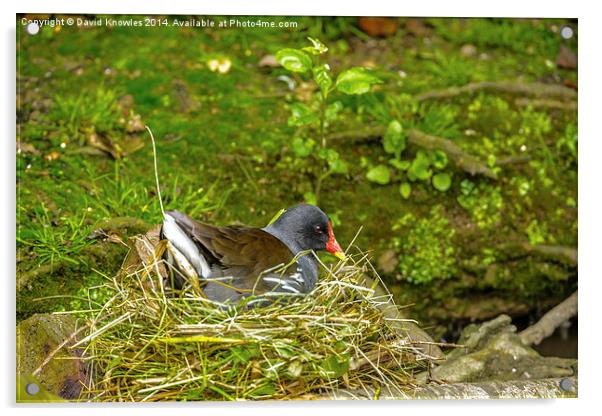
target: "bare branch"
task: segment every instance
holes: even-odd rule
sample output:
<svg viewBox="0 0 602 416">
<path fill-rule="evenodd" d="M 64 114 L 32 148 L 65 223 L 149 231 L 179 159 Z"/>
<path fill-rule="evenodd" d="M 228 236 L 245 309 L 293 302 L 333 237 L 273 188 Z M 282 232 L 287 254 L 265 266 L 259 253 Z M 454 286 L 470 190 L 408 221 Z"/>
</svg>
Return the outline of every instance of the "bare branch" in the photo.
<svg viewBox="0 0 602 416">
<path fill-rule="evenodd" d="M 567 101 L 567 102 L 549 99 L 536 99 L 520 98 L 515 100 L 515 104 L 522 107 L 532 106 L 534 108 L 552 109 L 556 109 L 566 111 L 577 111 L 578 106 L 576 101 Z"/>
<path fill-rule="evenodd" d="M 522 331 L 519 335 L 523 343 L 527 345 L 538 345 L 541 341 L 549 336 L 563 323 L 577 315 L 578 309 L 578 294 L 576 290 L 571 296 L 545 314 L 538 322 Z"/>
<path fill-rule="evenodd" d="M 450 140 L 441 137 L 430 135 L 416 129 L 411 129 L 407 131 L 409 142 L 415 145 L 432 150 L 441 150 L 447 154 L 457 167 L 473 175 L 478 174 L 494 179 L 498 179 L 496 175 L 492 170 L 474 156 L 467 153 Z"/>
<path fill-rule="evenodd" d="M 445 89 L 430 91 L 415 96 L 416 101 L 422 101 L 434 98 L 448 98 L 457 96 L 462 94 L 483 91 L 490 91 L 506 93 L 531 95 L 537 97 L 557 97 L 565 100 L 572 99 L 576 99 L 577 95 L 576 91 L 561 85 L 537 83 L 525 83 L 509 81 L 505 81 L 493 82 L 488 81 L 484 82 L 471 83 L 460 87 L 452 87 Z"/>
<path fill-rule="evenodd" d="M 440 150 L 446 153 L 447 155 L 458 168 L 467 172 L 473 175 L 478 174 L 497 180 L 496 174 L 484 163 L 474 156 L 464 151 L 451 140 L 441 137 L 427 134 L 417 129 L 408 129 L 407 134 L 408 142 L 419 147 L 431 150 Z M 381 126 L 374 126 L 365 129 L 359 130 L 344 131 L 328 137 L 327 139 L 331 141 L 348 141 L 352 143 L 378 142 L 385 132 L 385 128 Z"/>
</svg>

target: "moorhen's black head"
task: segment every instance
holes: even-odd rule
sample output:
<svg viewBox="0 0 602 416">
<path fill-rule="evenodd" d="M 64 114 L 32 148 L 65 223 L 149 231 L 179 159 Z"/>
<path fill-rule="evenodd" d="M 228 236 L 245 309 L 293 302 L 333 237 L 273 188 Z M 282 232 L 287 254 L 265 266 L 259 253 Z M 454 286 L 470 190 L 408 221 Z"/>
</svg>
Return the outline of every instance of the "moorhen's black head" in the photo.
<svg viewBox="0 0 602 416">
<path fill-rule="evenodd" d="M 313 250 L 315 251 L 326 250 L 340 258 L 344 258 L 343 251 L 335 238 L 330 220 L 322 210 L 315 206 L 307 204 L 301 204 L 288 209 L 282 214 L 271 224 L 264 229 L 278 238 L 289 247 L 294 254 L 306 250 Z"/>
</svg>

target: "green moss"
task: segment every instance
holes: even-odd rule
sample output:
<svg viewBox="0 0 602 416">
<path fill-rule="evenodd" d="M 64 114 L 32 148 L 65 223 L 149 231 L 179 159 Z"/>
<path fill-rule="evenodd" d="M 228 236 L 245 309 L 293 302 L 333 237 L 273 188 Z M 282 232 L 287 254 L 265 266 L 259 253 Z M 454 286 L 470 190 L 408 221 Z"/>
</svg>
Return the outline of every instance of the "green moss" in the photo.
<svg viewBox="0 0 602 416">
<path fill-rule="evenodd" d="M 449 222 L 445 216 L 441 207 L 432 207 L 428 217 L 418 218 L 409 213 L 401 217 L 392 227 L 392 231 L 399 236 L 392 239 L 394 249 L 399 253 L 399 267 L 401 278 L 413 283 L 424 284 L 436 280 L 447 279 L 455 275 L 456 271 L 455 251 L 453 241 L 455 230 L 449 226 Z"/>
<path fill-rule="evenodd" d="M 473 182 L 466 179 L 461 183 L 461 191 L 457 198 L 458 203 L 465 209 L 466 209 L 479 228 L 484 229 L 488 228 L 490 229 L 500 225 L 502 212 L 504 205 L 504 200 L 501 192 L 501 188 L 487 183 L 481 183 L 475 187 Z"/>
</svg>

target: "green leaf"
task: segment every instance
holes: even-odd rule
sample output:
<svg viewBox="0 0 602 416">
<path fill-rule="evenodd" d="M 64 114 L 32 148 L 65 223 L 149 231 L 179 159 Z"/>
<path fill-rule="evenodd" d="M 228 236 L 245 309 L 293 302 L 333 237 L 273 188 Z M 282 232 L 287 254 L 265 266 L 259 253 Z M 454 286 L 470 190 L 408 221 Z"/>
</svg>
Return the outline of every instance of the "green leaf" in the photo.
<svg viewBox="0 0 602 416">
<path fill-rule="evenodd" d="M 327 161 L 329 168 L 330 172 L 336 174 L 348 174 L 348 166 L 346 162 L 342 159 L 337 151 L 333 149 L 320 149 L 318 153 L 319 158 Z"/>
<path fill-rule="evenodd" d="M 249 345 L 231 347 L 230 350 L 233 355 L 234 360 L 238 362 L 243 364 L 248 363 L 251 359 L 256 358 L 260 356 L 260 352 L 258 344 L 247 344 Z"/>
<path fill-rule="evenodd" d="M 392 166 L 399 170 L 403 171 L 408 170 L 411 165 L 411 162 L 407 160 L 392 159 L 388 161 Z"/>
<path fill-rule="evenodd" d="M 415 158 L 412 162 L 408 170 L 408 177 L 411 181 L 422 180 L 427 180 L 432 176 L 432 171 L 429 169 L 430 165 L 430 159 L 427 153 L 422 151 L 418 151 Z"/>
<path fill-rule="evenodd" d="M 276 58 L 279 63 L 285 68 L 290 71 L 295 72 L 302 73 L 306 72 L 312 68 L 312 63 L 311 59 L 307 54 L 300 50 L 289 48 L 284 49 L 280 50 L 276 53 Z"/>
<path fill-rule="evenodd" d="M 406 147 L 406 141 L 405 137 L 401 123 L 396 120 L 392 120 L 389 124 L 385 133 L 383 137 L 383 147 L 386 153 L 395 155 L 398 159 L 400 155 Z"/>
<path fill-rule="evenodd" d="M 469 180 L 465 178 L 460 184 L 460 189 L 462 194 L 467 196 L 471 194 L 472 194 L 475 189 L 475 184 Z"/>
<path fill-rule="evenodd" d="M 313 68 L 313 76 L 315 81 L 321 89 L 323 97 L 325 98 L 327 97 L 333 82 L 329 72 L 330 72 L 330 68 L 327 63 Z"/>
<path fill-rule="evenodd" d="M 440 170 L 445 168 L 446 167 L 448 163 L 448 159 L 446 153 L 440 150 L 435 150 L 435 151 L 431 153 L 431 160 L 432 164 L 435 168 Z"/>
<path fill-rule="evenodd" d="M 286 210 L 285 208 L 282 208 L 274 215 L 267 225 L 269 226 L 270 225 L 276 221 Z"/>
<path fill-rule="evenodd" d="M 330 379 L 340 377 L 346 373 L 349 369 L 349 363 L 350 361 L 349 354 L 343 354 L 339 356 L 331 356 L 323 360 L 320 366 L 321 373 L 322 377 Z"/>
<path fill-rule="evenodd" d="M 329 169 L 332 173 L 346 175 L 348 172 L 348 165 L 344 160 L 339 158 L 332 161 L 329 161 Z"/>
<path fill-rule="evenodd" d="M 291 115 L 288 120 L 288 125 L 292 127 L 302 126 L 317 123 L 319 119 L 318 115 L 308 106 L 302 103 L 297 102 L 290 105 Z"/>
<path fill-rule="evenodd" d="M 367 172 L 366 177 L 369 181 L 383 185 L 389 184 L 390 180 L 390 174 L 389 170 L 386 166 L 381 164 L 376 166 L 372 168 Z"/>
<path fill-rule="evenodd" d="M 314 38 L 308 37 L 308 39 L 312 44 L 312 46 L 302 48 L 302 50 L 307 52 L 313 55 L 320 55 L 328 51 L 328 48 L 319 40 Z"/>
<path fill-rule="evenodd" d="M 285 358 L 289 359 L 294 358 L 298 355 L 297 354 L 291 347 L 284 344 L 275 343 L 274 345 L 275 349 L 279 356 Z"/>
<path fill-rule="evenodd" d="M 442 172 L 444 173 L 439 173 L 434 175 L 432 179 L 432 183 L 435 188 L 440 191 L 443 192 L 447 191 L 450 188 L 451 184 L 451 177 L 448 173 Z"/>
<path fill-rule="evenodd" d="M 294 153 L 297 157 L 304 158 L 310 155 L 314 149 L 315 141 L 312 139 L 304 140 L 298 137 L 294 138 L 291 146 Z"/>
<path fill-rule="evenodd" d="M 405 182 L 401 184 L 399 190 L 401 195 L 404 199 L 408 199 L 411 193 L 411 186 L 409 183 Z"/>
<path fill-rule="evenodd" d="M 250 396 L 255 398 L 260 397 L 269 397 L 274 395 L 276 391 L 275 383 L 269 382 L 268 383 L 261 385 L 258 387 L 249 392 Z"/>
<path fill-rule="evenodd" d="M 113 358 L 106 367 L 107 370 L 111 369 L 121 363 L 122 359 L 120 356 L 117 356 Z"/>
<path fill-rule="evenodd" d="M 343 104 L 339 101 L 335 101 L 335 102 L 327 106 L 325 113 L 325 120 L 328 121 L 335 121 L 338 117 L 338 115 L 343 108 Z"/>
<path fill-rule="evenodd" d="M 313 192 L 309 191 L 303 194 L 304 201 L 309 204 L 312 205 L 317 205 L 317 201 L 316 196 Z"/>
<path fill-rule="evenodd" d="M 368 69 L 360 67 L 354 67 L 343 72 L 339 75 L 336 81 L 336 88 L 342 93 L 351 95 L 354 94 L 363 94 L 370 91 L 372 85 L 383 83 L 380 79 L 371 73 Z"/>
<path fill-rule="evenodd" d="M 287 369 L 288 375 L 293 378 L 297 378 L 302 374 L 303 370 L 303 363 L 299 360 L 293 360 L 289 365 Z"/>
</svg>

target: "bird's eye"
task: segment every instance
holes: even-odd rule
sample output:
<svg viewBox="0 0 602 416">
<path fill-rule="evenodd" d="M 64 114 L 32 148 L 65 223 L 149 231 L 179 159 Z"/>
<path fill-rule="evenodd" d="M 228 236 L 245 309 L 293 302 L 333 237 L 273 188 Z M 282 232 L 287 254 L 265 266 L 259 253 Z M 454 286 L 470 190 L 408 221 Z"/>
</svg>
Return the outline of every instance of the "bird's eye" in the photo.
<svg viewBox="0 0 602 416">
<path fill-rule="evenodd" d="M 321 226 L 320 225 L 316 225 L 314 228 L 315 232 L 317 233 L 321 233 L 323 231 Z"/>
</svg>

